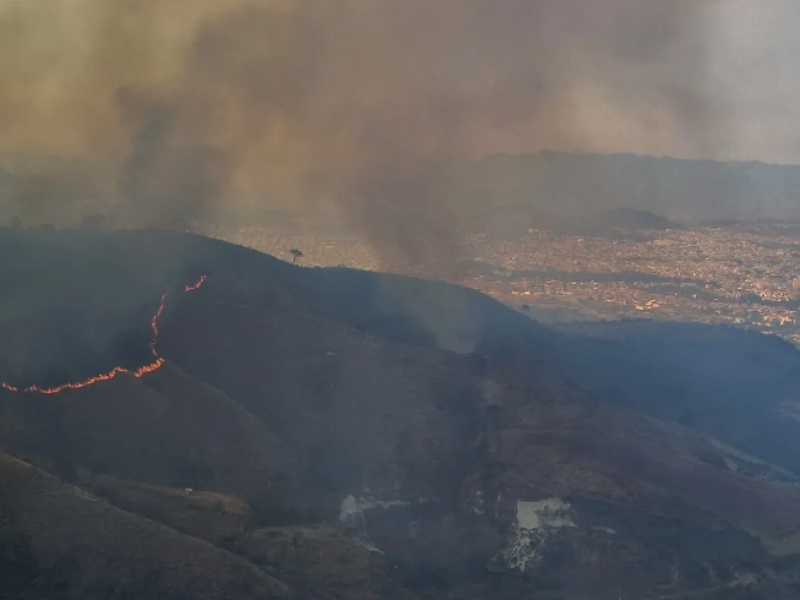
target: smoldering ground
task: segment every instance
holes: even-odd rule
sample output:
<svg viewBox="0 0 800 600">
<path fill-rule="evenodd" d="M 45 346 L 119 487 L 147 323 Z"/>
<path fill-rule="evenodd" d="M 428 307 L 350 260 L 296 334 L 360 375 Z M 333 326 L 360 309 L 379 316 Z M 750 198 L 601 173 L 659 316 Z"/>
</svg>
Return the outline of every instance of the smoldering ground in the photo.
<svg viewBox="0 0 800 600">
<path fill-rule="evenodd" d="M 370 240 L 387 265 L 438 262 L 451 269 L 467 257 L 456 233 L 464 189 L 460 174 L 466 161 L 503 148 L 600 150 L 623 146 L 702 148 L 717 138 L 719 111 L 712 110 L 702 62 L 711 2 L 623 0 L 596 2 L 573 0 L 347 0 L 253 1 L 139 0 L 117 4 L 101 0 L 36 1 L 0 3 L 0 153 L 24 183 L 5 209 L 37 221 L 69 220 L 90 211 L 106 212 L 123 225 L 181 226 L 222 211 L 231 215 L 265 204 L 311 212 L 324 209 L 342 215 Z M 68 169 L 52 167 L 54 154 L 59 156 Z"/>
</svg>

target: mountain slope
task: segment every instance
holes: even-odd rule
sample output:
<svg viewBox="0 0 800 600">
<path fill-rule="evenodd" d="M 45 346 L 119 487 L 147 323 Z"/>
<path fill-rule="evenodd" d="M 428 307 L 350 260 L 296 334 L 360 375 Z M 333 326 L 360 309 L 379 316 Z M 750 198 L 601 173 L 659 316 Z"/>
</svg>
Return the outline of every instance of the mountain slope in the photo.
<svg viewBox="0 0 800 600">
<path fill-rule="evenodd" d="M 242 559 L 199 540 L 181 535 L 141 518 L 118 510 L 16 459 L 0 453 L 0 550 L 0 579 L 4 596 L 10 598 L 23 597 L 100 599 L 129 598 L 250 598 L 263 600 L 290 597 L 289 589 Z"/>
<path fill-rule="evenodd" d="M 143 379 L 121 377 L 101 385 L 44 397 L 8 394 L 0 404 L 2 441 L 6 450 L 34 459 L 43 457 L 64 477 L 74 477 L 78 465 L 94 471 L 114 473 L 125 478 L 152 483 L 196 487 L 212 484 L 215 488 L 249 494 L 269 486 L 270 464 L 281 465 L 272 440 L 260 422 L 220 392 L 182 372 L 171 364 Z"/>
<path fill-rule="evenodd" d="M 797 418 L 797 400 L 800 389 L 800 352 L 790 344 L 775 337 L 723 327 L 715 327 L 692 324 L 664 324 L 651 321 L 612 322 L 563 324 L 556 327 L 569 335 L 553 347 L 553 357 L 574 380 L 589 393 L 613 403 L 666 420 L 678 422 L 708 433 L 763 460 L 800 474 L 800 422 Z"/>
<path fill-rule="evenodd" d="M 788 598 L 799 551 L 800 480 L 789 465 L 782 469 L 670 414 L 671 393 L 652 394 L 640 377 L 624 396 L 605 387 L 632 375 L 610 367 L 635 355 L 657 382 L 675 380 L 678 392 L 701 378 L 672 361 L 659 370 L 666 347 L 643 351 L 656 335 L 638 330 L 639 347 L 588 332 L 550 330 L 474 291 L 438 283 L 339 269 L 302 269 L 239 247 L 195 237 L 149 232 L 89 235 L 59 233 L 46 241 L 72 251 L 90 273 L 116 272 L 121 282 L 115 293 L 146 299 L 204 272 L 209 278 L 199 291 L 172 297 L 159 323 L 159 349 L 167 365 L 140 379 L 127 376 L 50 396 L 0 391 L 0 446 L 91 489 L 112 489 L 108 500 L 235 551 L 296 589 L 304 578 L 314 581 L 313 597 L 349 597 L 357 593 L 423 597 L 514 598 L 546 593 L 567 600 L 626 597 L 702 595 L 737 589 L 759 598 Z M 200 508 L 189 491 L 184 515 L 180 489 L 188 485 L 202 494 L 242 497 L 249 505 L 241 518 Z M 799 358 L 782 348 L 775 350 L 785 391 L 796 389 L 789 374 Z M 125 319 L 103 319 L 91 333 L 113 340 L 125 333 Z M 732 398 L 723 377 L 716 376 L 707 401 L 721 407 Z M 48 487 L 54 519 L 63 519 L 62 494 Z M 736 387 L 762 385 L 756 373 L 740 369 Z M 778 413 L 777 395 L 762 410 Z M 93 295 L 91 287 L 74 291 L 78 297 Z M 103 256 L 103 270 L 91 262 L 94 255 Z M 74 369 L 91 369 L 91 356 Z M 344 563 L 360 566 L 347 575 Z M 615 377 L 597 377 L 603 368 Z"/>
<path fill-rule="evenodd" d="M 685 578 L 713 555 L 716 569 L 731 572 L 752 559 L 770 564 L 767 550 L 789 542 L 799 529 L 800 491 L 743 477 L 727 468 L 719 445 L 706 437 L 599 406 L 553 378 L 541 366 L 518 369 L 472 357 L 440 356 L 437 352 L 409 346 L 394 347 L 344 330 L 326 328 L 282 314 L 278 320 L 255 319 L 256 309 L 228 309 L 220 304 L 198 302 L 171 325 L 169 352 L 189 372 L 200 372 L 271 425 L 286 444 L 307 451 L 290 477 L 323 513 L 344 512 L 345 520 L 392 557 L 431 564 L 449 577 L 466 577 L 462 565 L 477 561 L 556 577 L 553 566 L 536 565 L 542 545 L 577 544 L 589 552 L 603 550 L 603 558 L 590 567 L 578 555 L 562 556 L 558 585 L 578 585 L 573 573 L 583 572 L 587 591 L 628 577 L 631 588 L 644 590 L 662 576 L 648 564 L 650 537 L 658 536 L 663 548 L 684 546 L 690 538 L 697 557 L 686 556 Z M 503 558 L 503 544 L 513 544 L 522 506 L 549 500 L 566 510 L 580 531 L 548 532 L 543 540 L 528 540 L 514 548 L 514 559 Z M 220 354 L 233 359 L 223 367 L 206 363 L 201 349 L 226 332 L 239 331 Z M 248 349 L 241 356 L 235 348 L 240 342 Z M 413 537 L 409 537 L 409 524 L 418 523 Z M 639 581 L 625 574 L 640 571 Z M 272 400 L 290 397 L 289 404 Z M 709 463 L 709 455 L 723 465 Z"/>
</svg>

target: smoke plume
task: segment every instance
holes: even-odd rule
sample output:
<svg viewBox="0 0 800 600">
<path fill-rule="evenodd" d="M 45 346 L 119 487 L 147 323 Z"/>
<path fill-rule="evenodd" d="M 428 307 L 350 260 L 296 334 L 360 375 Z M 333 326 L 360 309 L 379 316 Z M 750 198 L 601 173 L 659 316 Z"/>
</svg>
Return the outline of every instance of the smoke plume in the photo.
<svg viewBox="0 0 800 600">
<path fill-rule="evenodd" d="M 453 269 L 464 256 L 456 232 L 464 164 L 492 152 L 549 148 L 586 151 L 678 149 L 686 154 L 706 152 L 718 134 L 717 113 L 711 111 L 703 64 L 711 2 L 684 0 L 609 0 L 602 2 L 568 0 L 312 0 L 279 1 L 141 0 L 122 3 L 99 0 L 38 1 L 0 3 L 0 158 L 25 181 L 10 210 L 50 221 L 101 209 L 126 225 L 179 227 L 220 214 L 242 214 L 264 205 L 341 215 L 368 237 L 387 263 L 413 264 L 437 261 Z M 52 168 L 54 154 L 70 170 Z"/>
</svg>

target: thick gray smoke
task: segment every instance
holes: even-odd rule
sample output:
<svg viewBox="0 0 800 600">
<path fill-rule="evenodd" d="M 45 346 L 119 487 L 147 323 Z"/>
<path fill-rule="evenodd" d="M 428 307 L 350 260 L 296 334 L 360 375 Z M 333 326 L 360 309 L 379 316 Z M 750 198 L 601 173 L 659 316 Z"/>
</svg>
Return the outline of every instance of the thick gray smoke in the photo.
<svg viewBox="0 0 800 600">
<path fill-rule="evenodd" d="M 103 196 L 113 217 L 126 224 L 176 227 L 220 213 L 244 213 L 262 205 L 337 212 L 366 235 L 387 263 L 410 264 L 437 261 L 453 269 L 464 256 L 456 233 L 465 161 L 502 149 L 601 150 L 649 139 L 664 145 L 682 137 L 684 148 L 712 143 L 718 127 L 704 81 L 704 43 L 711 2 L 684 0 L 611 0 L 600 2 L 569 0 L 330 0 L 278 2 L 139 0 L 130 6 L 92 0 L 71 0 L 55 11 L 49 2 L 9 3 L 0 8 L 0 151 L 20 163 L 27 178 L 59 182 L 59 173 L 48 170 L 44 155 L 64 153 L 87 174 L 79 190 L 91 190 L 93 208 Z M 86 211 L 85 195 L 62 194 L 58 184 L 31 188 L 20 198 L 26 213 L 49 219 Z"/>
</svg>

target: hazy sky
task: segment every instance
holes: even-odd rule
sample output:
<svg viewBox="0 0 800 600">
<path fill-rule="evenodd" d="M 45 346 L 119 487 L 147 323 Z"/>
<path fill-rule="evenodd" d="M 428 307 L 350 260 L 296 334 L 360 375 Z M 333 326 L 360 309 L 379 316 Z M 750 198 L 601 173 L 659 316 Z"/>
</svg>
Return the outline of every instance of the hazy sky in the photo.
<svg viewBox="0 0 800 600">
<path fill-rule="evenodd" d="M 705 103 L 715 127 L 701 128 L 702 137 L 693 137 L 674 125 L 674 113 L 661 111 L 658 102 L 621 103 L 615 96 L 615 88 L 602 73 L 597 81 L 589 76 L 579 84 L 571 100 L 578 104 L 576 121 L 584 134 L 575 142 L 561 147 L 568 150 L 592 150 L 602 152 L 630 151 L 646 154 L 743 160 L 753 159 L 781 163 L 800 163 L 800 54 L 800 40 L 796 28 L 800 20 L 800 3 L 793 0 L 699 0 L 695 6 L 704 5 L 702 26 L 687 28 L 676 43 L 690 49 L 688 56 L 703 75 L 691 83 Z M 490 150 L 527 152 L 543 145 L 534 128 L 497 135 Z M 669 66 L 679 81 L 686 56 L 678 51 Z M 641 30 L 642 37 L 649 35 L 648 30 Z"/>
<path fill-rule="evenodd" d="M 768 161 L 800 163 L 800 61 L 800 36 L 796 35 L 796 24 L 800 23 L 800 3 L 789 0 L 764 0 L 755 2 L 746 0 L 723 0 L 718 3 L 718 18 L 709 38 L 713 41 L 708 59 L 709 73 L 718 88 L 716 95 L 725 106 L 727 124 L 725 141 L 730 150 L 720 154 L 746 158 L 756 158 Z"/>
<path fill-rule="evenodd" d="M 449 212 L 443 207 L 453 188 L 453 165 L 496 152 L 526 152 L 544 149 L 800 162 L 800 35 L 800 3 L 789 0 L 259 0 L 0 0 L 0 163 L 29 176 L 20 200 L 23 210 L 37 214 L 57 212 L 87 199 L 112 197 L 139 221 L 177 222 L 224 202 L 315 202 L 335 206 L 382 244 L 388 235 L 399 253 L 408 255 L 433 238 L 447 247 Z"/>
<path fill-rule="evenodd" d="M 387 2 L 341 2 L 314 3 L 328 5 L 331 23 L 356 4 L 372 6 L 374 34 L 417 29 L 417 34 L 391 41 L 409 55 L 417 54 L 416 68 L 438 60 L 461 80 L 456 93 L 473 98 L 489 87 L 507 85 L 507 96 L 519 96 L 513 109 L 531 116 L 515 115 L 513 127 L 483 122 L 470 133 L 470 146 L 477 154 L 499 151 L 533 151 L 543 148 L 598 151 L 632 151 L 644 153 L 800 162 L 800 132 L 794 125 L 800 121 L 800 38 L 794 29 L 800 21 L 800 4 L 791 0 L 662 0 L 529 2 L 490 2 L 433 0 L 416 9 L 374 9 Z M 0 85 L 0 149 L 5 155 L 36 152 L 73 153 L 99 143 L 121 153 L 125 138 L 107 135 L 120 121 L 112 99 L 115 88 L 123 84 L 148 85 L 159 83 L 180 67 L 181 60 L 201 23 L 245 2 L 233 0 L 132 0 L 122 3 L 99 0 L 0 0 Z M 644 93 L 630 101 L 624 98 L 640 77 L 641 92 L 653 86 L 653 78 L 642 72 L 610 76 L 601 61 L 580 53 L 594 49 L 612 34 L 631 37 L 631 48 L 672 35 L 651 58 L 662 81 L 672 72 L 677 85 L 692 67 L 690 84 L 720 127 L 703 133 L 704 139 L 693 139 L 678 125 L 668 102 Z M 552 51 L 571 81 L 561 81 L 550 106 L 535 106 L 524 80 L 492 81 L 491 70 L 511 72 L 507 65 L 531 65 L 542 60 L 540 55 Z M 541 124 L 549 120 L 568 121 L 554 132 Z M 665 11 L 642 8 L 656 4 L 670 5 Z M 675 14 L 685 13 L 686 23 L 676 23 Z M 534 71 L 516 70 L 523 79 Z M 272 2 L 251 2 L 256 6 L 276 5 Z M 662 21 L 658 12 L 673 14 Z"/>
</svg>

